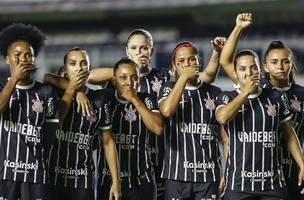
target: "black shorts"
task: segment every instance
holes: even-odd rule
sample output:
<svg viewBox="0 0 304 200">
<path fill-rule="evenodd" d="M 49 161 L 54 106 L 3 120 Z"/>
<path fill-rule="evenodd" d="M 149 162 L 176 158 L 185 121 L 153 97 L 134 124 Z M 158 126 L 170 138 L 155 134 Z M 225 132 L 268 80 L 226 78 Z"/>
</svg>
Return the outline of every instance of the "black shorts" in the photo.
<svg viewBox="0 0 304 200">
<path fill-rule="evenodd" d="M 25 200 L 32 200 L 34 199 L 49 200 L 49 189 L 48 185 L 44 184 L 27 183 L 11 181 L 9 180 L 0 180 L 0 199 L 7 200 L 18 200 L 16 199 Z"/>
<path fill-rule="evenodd" d="M 245 192 L 239 191 L 227 190 L 225 191 L 224 200 L 237 200 L 235 199 L 242 200 L 289 200 L 286 195 L 286 190 L 283 188 L 279 188 L 279 189 L 267 191 L 257 192 Z"/>
<path fill-rule="evenodd" d="M 142 179 L 141 180 L 141 185 L 133 185 L 130 189 L 129 184 L 127 179 L 123 179 L 121 182 L 121 188 L 122 196 L 121 200 L 156 200 L 156 184 L 154 175 L 150 174 L 149 176 L 149 180 L 148 182 L 146 178 Z M 103 179 L 101 185 L 101 181 L 98 182 L 97 197 L 98 200 L 108 200 L 109 198 L 109 193 L 111 185 L 111 180 L 108 176 Z"/>
<path fill-rule="evenodd" d="M 206 199 L 215 200 L 219 199 L 219 184 L 216 182 L 197 183 L 195 182 L 187 182 L 171 180 L 165 180 L 165 199 L 168 200 L 208 200 Z"/>
<path fill-rule="evenodd" d="M 94 189 L 76 188 L 66 187 L 54 186 L 50 186 L 50 189 L 52 200 L 94 200 Z"/>
<path fill-rule="evenodd" d="M 164 200 L 165 198 L 165 180 L 160 178 L 157 180 L 156 179 L 157 194 L 157 200 Z"/>
</svg>

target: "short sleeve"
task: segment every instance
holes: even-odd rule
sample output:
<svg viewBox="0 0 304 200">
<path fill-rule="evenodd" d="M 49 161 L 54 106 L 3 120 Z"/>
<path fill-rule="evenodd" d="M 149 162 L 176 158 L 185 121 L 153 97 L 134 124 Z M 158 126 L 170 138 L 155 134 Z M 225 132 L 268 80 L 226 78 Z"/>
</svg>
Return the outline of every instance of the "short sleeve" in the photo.
<svg viewBox="0 0 304 200">
<path fill-rule="evenodd" d="M 292 114 L 290 110 L 289 102 L 287 96 L 287 95 L 282 93 L 280 96 L 280 99 L 278 100 L 279 104 L 279 112 L 280 122 L 282 123 L 287 121 L 291 119 L 292 118 Z"/>
<path fill-rule="evenodd" d="M 224 91 L 220 93 L 217 97 L 215 104 L 216 104 L 216 108 L 218 108 L 222 106 L 224 106 L 231 102 L 232 98 L 231 100 L 231 96 L 229 92 Z"/>
<path fill-rule="evenodd" d="M 107 93 L 103 94 L 105 95 L 103 100 L 104 100 L 101 104 L 99 110 L 101 117 L 98 126 L 99 129 L 103 130 L 107 130 L 111 129 L 112 125 L 112 120 L 111 118 L 113 110 L 113 94 L 111 93 Z"/>
<path fill-rule="evenodd" d="M 48 94 L 47 98 L 46 103 L 47 101 L 46 108 L 46 112 L 45 116 L 46 122 L 57 123 L 59 122 L 59 104 L 60 100 L 59 95 L 60 95 L 60 91 L 56 89 L 55 88 L 50 86 L 51 87 L 49 95 Z"/>
<path fill-rule="evenodd" d="M 151 95 L 147 95 L 143 100 L 148 109 L 149 109 L 154 112 L 159 112 L 159 108 L 157 103 L 156 100 L 157 100 L 155 96 Z"/>
<path fill-rule="evenodd" d="M 161 88 L 157 99 L 158 103 L 158 106 L 162 100 L 168 97 L 168 96 L 171 92 L 173 87 L 173 84 L 171 82 L 167 82 L 163 84 Z"/>
</svg>

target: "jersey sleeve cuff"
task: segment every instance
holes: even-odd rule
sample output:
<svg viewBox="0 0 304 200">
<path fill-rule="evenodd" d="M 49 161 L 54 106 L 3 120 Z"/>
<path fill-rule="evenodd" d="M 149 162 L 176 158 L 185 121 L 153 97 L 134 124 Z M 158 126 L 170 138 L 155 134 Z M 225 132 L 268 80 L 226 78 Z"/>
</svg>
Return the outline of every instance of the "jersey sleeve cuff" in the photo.
<svg viewBox="0 0 304 200">
<path fill-rule="evenodd" d="M 293 115 L 292 114 L 288 116 L 287 117 L 280 121 L 280 123 L 283 123 L 291 119 Z"/>
<path fill-rule="evenodd" d="M 111 124 L 110 126 L 100 127 L 99 128 L 99 129 L 104 130 L 108 130 L 112 128 Z"/>
<path fill-rule="evenodd" d="M 168 97 L 162 97 L 162 98 L 158 100 L 158 105 L 160 105 L 160 102 L 167 98 Z"/>
<path fill-rule="evenodd" d="M 49 123 L 59 123 L 59 119 L 46 119 L 45 121 Z"/>
<path fill-rule="evenodd" d="M 216 107 L 215 111 L 216 111 L 221 107 L 225 106 L 226 105 L 220 105 Z"/>
</svg>

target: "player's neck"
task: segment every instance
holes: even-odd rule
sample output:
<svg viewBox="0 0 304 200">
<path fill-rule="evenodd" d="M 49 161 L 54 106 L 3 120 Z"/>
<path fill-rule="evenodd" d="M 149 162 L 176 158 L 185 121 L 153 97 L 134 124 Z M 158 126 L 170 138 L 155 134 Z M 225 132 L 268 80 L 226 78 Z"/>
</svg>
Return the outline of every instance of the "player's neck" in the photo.
<svg viewBox="0 0 304 200">
<path fill-rule="evenodd" d="M 29 85 L 34 81 L 29 77 L 18 81 L 17 84 L 18 85 L 24 86 L 25 85 Z"/>
<path fill-rule="evenodd" d="M 279 81 L 272 78 L 269 79 L 271 80 L 269 80 L 272 86 L 278 88 L 284 88 L 289 86 L 290 84 L 289 79 L 287 79 L 283 81 Z"/>
<path fill-rule="evenodd" d="M 194 79 L 196 80 L 192 80 L 188 81 L 186 85 L 191 87 L 192 86 L 193 87 L 198 86 L 201 82 L 201 80 L 199 79 Z"/>
<path fill-rule="evenodd" d="M 151 69 L 150 65 L 145 66 L 147 67 L 141 67 L 140 70 L 140 77 L 142 77 L 148 75 L 152 69 Z"/>
<path fill-rule="evenodd" d="M 116 90 L 116 96 L 117 100 L 121 101 L 119 102 L 125 102 L 123 103 L 130 102 L 128 101 L 123 97 L 122 97 L 120 93 Z"/>
</svg>

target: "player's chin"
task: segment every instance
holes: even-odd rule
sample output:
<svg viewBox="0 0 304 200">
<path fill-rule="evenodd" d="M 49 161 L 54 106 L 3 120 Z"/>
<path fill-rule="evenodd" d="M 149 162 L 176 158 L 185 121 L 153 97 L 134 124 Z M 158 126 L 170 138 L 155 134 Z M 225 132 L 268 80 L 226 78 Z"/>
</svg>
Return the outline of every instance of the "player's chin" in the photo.
<svg viewBox="0 0 304 200">
<path fill-rule="evenodd" d="M 138 63 L 140 64 L 138 65 L 140 70 L 144 70 L 148 69 L 148 63 L 144 62 L 140 62 L 142 63 Z"/>
<path fill-rule="evenodd" d="M 275 78 L 277 81 L 286 81 L 289 77 L 285 75 L 281 74 L 283 75 L 276 75 Z"/>
</svg>

